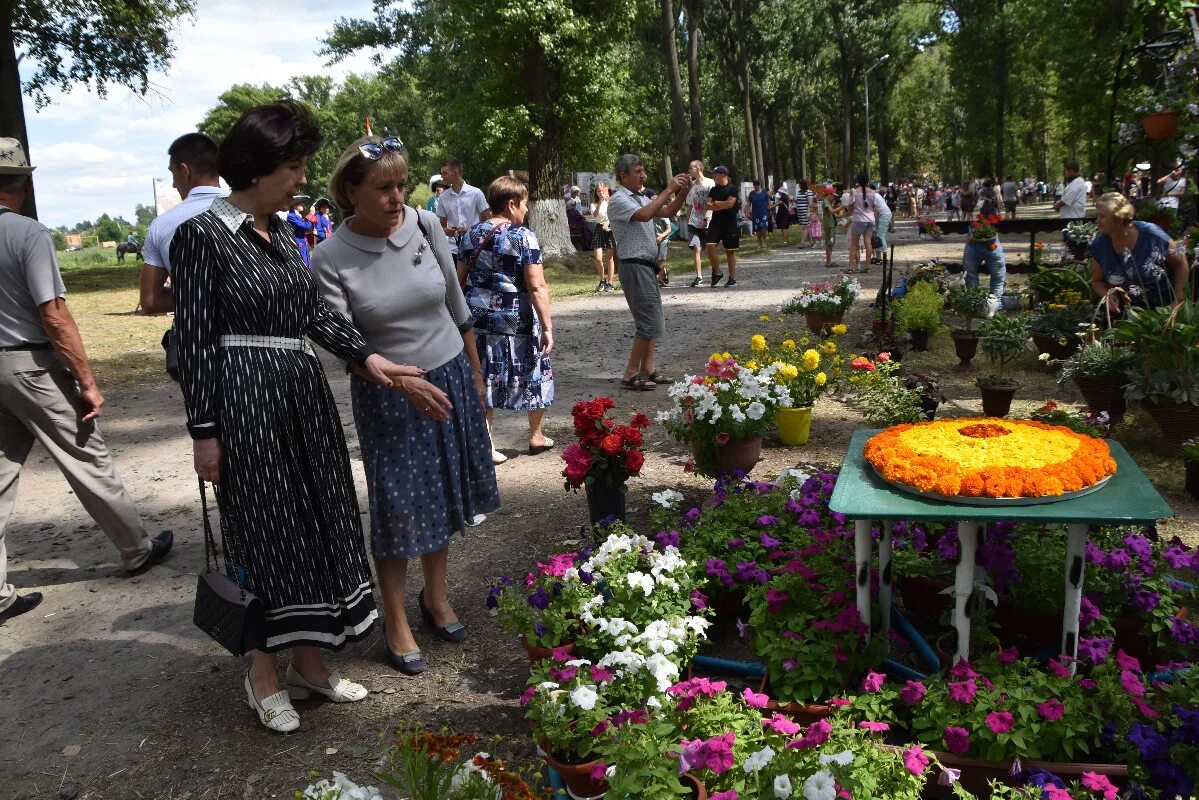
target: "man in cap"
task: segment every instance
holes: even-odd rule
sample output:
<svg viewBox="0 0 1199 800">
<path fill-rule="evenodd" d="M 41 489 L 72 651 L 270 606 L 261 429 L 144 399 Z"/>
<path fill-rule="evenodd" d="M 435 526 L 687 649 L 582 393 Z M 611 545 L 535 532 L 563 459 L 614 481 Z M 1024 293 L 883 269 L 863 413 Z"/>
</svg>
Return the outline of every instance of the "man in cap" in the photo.
<svg viewBox="0 0 1199 800">
<path fill-rule="evenodd" d="M 3 533 L 15 504 L 20 472 L 35 440 L 40 442 L 57 464 L 76 495 L 119 550 L 126 570 L 137 575 L 162 559 L 170 551 L 174 538 L 168 530 L 151 540 L 120 478 L 94 421 L 100 415 L 105 400 L 96 385 L 77 327 L 66 305 L 65 292 L 49 230 L 17 212 L 32 189 L 32 171 L 19 141 L 0 137 L 0 624 L 39 605 L 42 594 L 34 592 L 19 596 L 7 579 L 7 556 Z"/>
<path fill-rule="evenodd" d="M 708 207 L 712 212 L 712 218 L 706 230 L 705 240 L 708 258 L 712 269 L 711 285 L 714 289 L 725 276 L 720 271 L 717 249 L 718 243 L 724 246 L 728 268 L 728 279 L 725 287 L 733 287 L 736 283 L 736 252 L 739 247 L 740 228 L 737 217 L 737 207 L 741 204 L 735 187 L 730 183 L 728 167 L 718 166 L 712 171 L 715 184 L 708 194 Z"/>
</svg>

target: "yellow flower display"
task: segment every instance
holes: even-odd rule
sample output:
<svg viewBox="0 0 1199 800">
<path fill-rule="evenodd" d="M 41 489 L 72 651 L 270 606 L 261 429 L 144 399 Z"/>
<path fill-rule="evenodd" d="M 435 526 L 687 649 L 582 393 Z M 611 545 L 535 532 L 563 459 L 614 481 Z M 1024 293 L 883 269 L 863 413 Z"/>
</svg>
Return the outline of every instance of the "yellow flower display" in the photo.
<svg viewBox="0 0 1199 800">
<path fill-rule="evenodd" d="M 827 376 L 825 372 L 820 372 L 815 376 L 814 381 L 817 386 L 824 386 L 827 382 Z"/>
<path fill-rule="evenodd" d="M 807 349 L 803 355 L 803 365 L 806 370 L 810 371 L 816 369 L 820 363 L 820 354 L 814 349 Z"/>
<path fill-rule="evenodd" d="M 796 342 L 792 339 L 785 339 L 782 343 L 783 348 L 789 350 L 796 350 Z"/>
<path fill-rule="evenodd" d="M 1082 490 L 1116 473 L 1116 464 L 1105 441 L 1035 421 L 988 418 L 961 418 L 891 427 L 867 441 L 863 455 L 886 480 L 930 493 L 951 497 L 1044 497 Z"/>
<path fill-rule="evenodd" d="M 748 369 L 753 370 L 758 369 L 758 364 L 756 360 L 751 359 L 743 362 L 742 366 Z"/>
<path fill-rule="evenodd" d="M 760 315 L 759 320 L 760 321 L 765 322 L 769 322 L 770 320 L 771 319 L 769 315 Z"/>
<path fill-rule="evenodd" d="M 835 354 L 837 351 L 837 347 L 836 342 L 830 339 L 824 342 L 821 346 L 822 352 L 829 355 Z"/>
<path fill-rule="evenodd" d="M 847 330 L 846 324 L 841 323 L 832 326 L 831 331 L 833 335 L 837 336 L 841 336 L 846 334 Z"/>
<path fill-rule="evenodd" d="M 751 350 L 756 353 L 761 353 L 767 350 L 767 344 L 764 336 L 760 334 L 756 334 L 751 339 Z"/>
</svg>

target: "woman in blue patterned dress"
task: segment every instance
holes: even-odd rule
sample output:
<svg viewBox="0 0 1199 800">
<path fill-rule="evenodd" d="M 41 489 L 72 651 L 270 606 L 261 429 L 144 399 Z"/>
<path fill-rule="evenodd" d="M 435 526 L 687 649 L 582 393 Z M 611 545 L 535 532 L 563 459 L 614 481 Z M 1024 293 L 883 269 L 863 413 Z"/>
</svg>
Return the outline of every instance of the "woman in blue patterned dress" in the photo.
<svg viewBox="0 0 1199 800">
<path fill-rule="evenodd" d="M 541 431 L 545 411 L 554 401 L 553 374 L 549 356 L 553 346 L 552 325 L 548 289 L 545 280 L 538 240 L 533 232 L 523 224 L 528 213 L 528 189 L 522 182 L 504 175 L 490 183 L 486 195 L 493 216 L 470 229 L 464 237 L 457 268 L 474 321 L 474 327 L 486 388 L 486 412 L 490 431 L 495 408 L 528 412 L 529 428 L 528 452 L 533 455 L 546 451 L 555 443 Z M 493 437 L 493 461 L 500 464 L 507 459 L 495 449 Z"/>
</svg>

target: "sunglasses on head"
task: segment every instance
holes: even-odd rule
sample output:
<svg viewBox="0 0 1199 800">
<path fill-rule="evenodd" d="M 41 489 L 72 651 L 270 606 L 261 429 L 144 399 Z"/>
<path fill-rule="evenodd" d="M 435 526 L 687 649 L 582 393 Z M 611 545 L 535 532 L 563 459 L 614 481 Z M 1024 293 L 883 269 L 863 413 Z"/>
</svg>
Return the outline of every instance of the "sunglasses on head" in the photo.
<svg viewBox="0 0 1199 800">
<path fill-rule="evenodd" d="M 361 155 L 365 158 L 372 161 L 377 161 L 382 157 L 384 150 L 387 150 L 403 154 L 406 149 L 403 143 L 399 138 L 393 136 L 384 138 L 381 143 L 369 142 L 360 145 L 358 149 Z"/>
</svg>

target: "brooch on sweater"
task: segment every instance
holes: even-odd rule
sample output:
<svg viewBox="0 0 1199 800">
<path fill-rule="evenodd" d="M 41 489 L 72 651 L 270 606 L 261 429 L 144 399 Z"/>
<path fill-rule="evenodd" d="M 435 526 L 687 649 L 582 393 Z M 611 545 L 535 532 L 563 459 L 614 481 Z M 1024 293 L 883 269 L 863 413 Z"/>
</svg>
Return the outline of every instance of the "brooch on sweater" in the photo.
<svg viewBox="0 0 1199 800">
<path fill-rule="evenodd" d="M 419 246 L 418 250 L 413 259 L 414 266 L 420 265 L 422 258 L 424 252 L 426 248 L 426 242 L 422 240 Z"/>
</svg>

